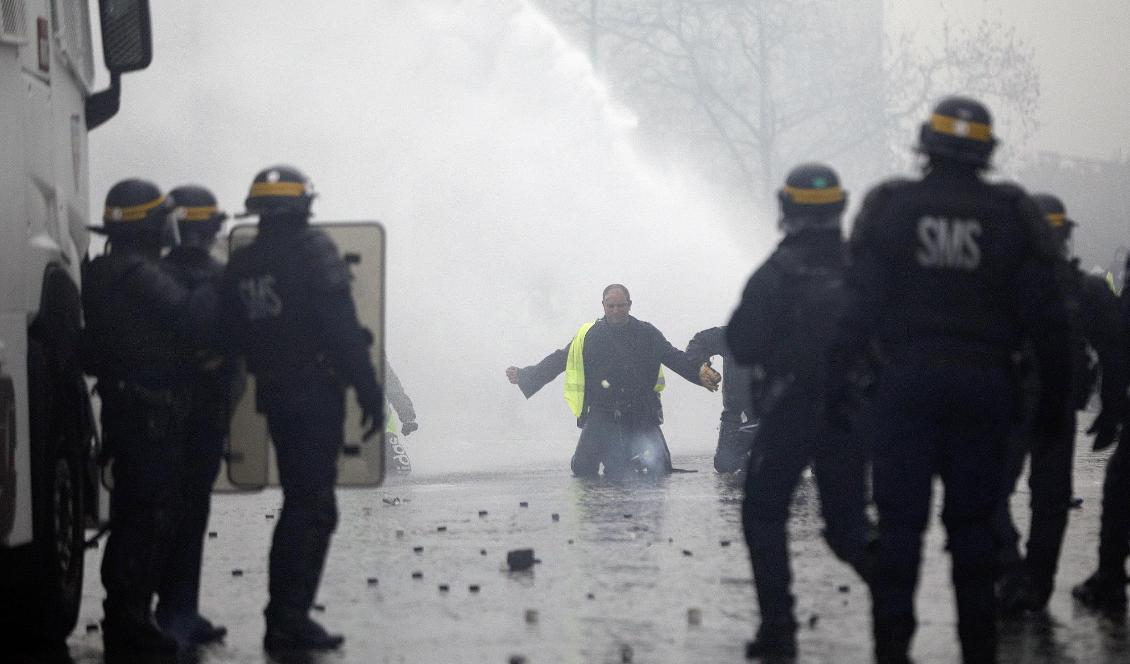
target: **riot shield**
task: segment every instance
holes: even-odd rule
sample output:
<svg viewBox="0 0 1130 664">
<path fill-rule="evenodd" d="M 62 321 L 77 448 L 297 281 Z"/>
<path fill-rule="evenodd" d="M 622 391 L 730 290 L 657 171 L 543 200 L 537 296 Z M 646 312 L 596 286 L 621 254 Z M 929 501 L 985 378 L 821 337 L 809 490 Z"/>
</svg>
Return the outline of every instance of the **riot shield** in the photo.
<svg viewBox="0 0 1130 664">
<path fill-rule="evenodd" d="M 331 237 L 352 273 L 352 293 L 360 322 L 373 334 L 370 356 L 378 377 L 383 376 L 385 231 L 378 222 L 317 222 L 316 226 Z M 226 472 L 221 472 L 215 490 L 254 489 L 279 485 L 277 467 L 265 417 L 256 410 L 255 378 L 247 373 L 233 412 L 227 453 L 225 457 Z M 366 441 L 362 440 L 361 413 L 351 386 L 346 394 L 345 443 L 338 457 L 338 486 L 376 487 L 383 481 L 385 464 L 383 430 Z M 229 236 L 229 252 L 233 254 L 256 239 L 257 227 L 253 224 L 241 224 L 233 227 Z"/>
</svg>

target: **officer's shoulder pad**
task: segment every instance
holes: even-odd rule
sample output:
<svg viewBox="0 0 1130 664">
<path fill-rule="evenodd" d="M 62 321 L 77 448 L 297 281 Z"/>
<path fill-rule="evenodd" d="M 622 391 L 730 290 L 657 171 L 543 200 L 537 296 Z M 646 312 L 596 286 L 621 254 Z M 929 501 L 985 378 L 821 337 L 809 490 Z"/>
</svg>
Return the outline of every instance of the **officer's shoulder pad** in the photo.
<svg viewBox="0 0 1130 664">
<path fill-rule="evenodd" d="M 1024 188 L 1017 183 L 1010 181 L 1001 181 L 999 182 L 990 183 L 991 188 L 1000 195 L 1008 199 L 1014 200 L 1022 198 L 1028 195 Z"/>
</svg>

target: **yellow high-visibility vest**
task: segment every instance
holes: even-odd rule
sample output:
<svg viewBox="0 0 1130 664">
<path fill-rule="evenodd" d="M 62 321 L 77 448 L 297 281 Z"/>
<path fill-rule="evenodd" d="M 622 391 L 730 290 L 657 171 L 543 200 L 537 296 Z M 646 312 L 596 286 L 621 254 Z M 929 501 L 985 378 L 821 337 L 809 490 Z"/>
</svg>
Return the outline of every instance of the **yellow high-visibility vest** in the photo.
<svg viewBox="0 0 1130 664">
<path fill-rule="evenodd" d="M 584 405 L 585 377 L 583 354 L 584 341 L 588 331 L 597 321 L 585 323 L 581 326 L 571 342 L 565 369 L 564 397 L 574 417 L 579 418 L 582 414 Z M 665 378 L 662 365 L 660 366 L 654 391 L 658 393 L 663 391 L 665 387 Z"/>
</svg>

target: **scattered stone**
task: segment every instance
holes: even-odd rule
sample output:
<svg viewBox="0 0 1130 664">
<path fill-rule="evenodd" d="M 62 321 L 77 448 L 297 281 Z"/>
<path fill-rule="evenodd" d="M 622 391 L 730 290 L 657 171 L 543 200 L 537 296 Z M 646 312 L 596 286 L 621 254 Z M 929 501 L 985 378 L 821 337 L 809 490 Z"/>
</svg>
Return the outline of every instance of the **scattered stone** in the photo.
<svg viewBox="0 0 1130 664">
<path fill-rule="evenodd" d="M 518 505 L 522 508 L 528 508 L 529 504 L 527 501 L 521 501 Z"/>
<path fill-rule="evenodd" d="M 684 556 L 692 556 L 693 552 L 689 550 L 685 549 L 681 551 Z"/>
<path fill-rule="evenodd" d="M 623 513 L 623 518 L 628 519 L 630 519 L 634 516 L 630 513 L 625 513 L 624 515 Z"/>
<path fill-rule="evenodd" d="M 271 513 L 269 513 L 265 515 L 265 518 L 269 520 L 269 519 L 273 519 L 275 518 L 275 514 Z"/>
<path fill-rule="evenodd" d="M 567 542 L 567 544 L 571 545 L 574 544 L 574 540 L 572 539 L 568 539 Z"/>
<path fill-rule="evenodd" d="M 560 515 L 557 513 L 552 513 L 551 516 L 552 521 L 557 522 L 560 520 Z"/>
<path fill-rule="evenodd" d="M 673 543 L 673 538 L 671 537 L 668 538 L 668 543 Z"/>
<path fill-rule="evenodd" d="M 469 592 L 473 593 L 477 593 L 479 592 L 481 588 L 479 584 L 470 584 L 468 590 L 469 588 Z"/>
<path fill-rule="evenodd" d="M 596 599 L 595 598 L 595 594 L 590 592 L 591 593 L 587 593 L 587 599 L 592 600 Z"/>
<path fill-rule="evenodd" d="M 87 633 L 90 633 L 99 631 L 99 625 L 96 623 L 87 623 L 85 627 Z"/>
<path fill-rule="evenodd" d="M 630 664 L 633 660 L 634 652 L 631 646 L 625 643 L 621 648 L 621 662 L 624 664 Z"/>
<path fill-rule="evenodd" d="M 208 538 L 210 539 L 214 539 L 218 537 L 218 533 L 215 531 L 209 531 L 208 534 Z"/>
<path fill-rule="evenodd" d="M 325 606 L 322 604 L 315 603 L 311 607 L 313 611 L 318 612 L 325 612 Z"/>
<path fill-rule="evenodd" d="M 730 540 L 721 540 L 720 545 L 720 546 L 724 547 L 728 547 L 732 544 Z"/>
<path fill-rule="evenodd" d="M 234 577 L 239 577 L 243 576 L 243 570 L 241 569 L 233 569 L 230 574 Z"/>
<path fill-rule="evenodd" d="M 694 626 L 701 626 L 702 616 L 701 608 L 693 607 L 688 609 L 687 614 L 687 620 L 689 625 Z"/>
<path fill-rule="evenodd" d="M 522 571 L 530 569 L 535 564 L 534 549 L 516 549 L 508 552 L 507 557 L 507 565 L 511 571 Z"/>
<path fill-rule="evenodd" d="M 401 529 L 399 529 L 395 531 L 396 537 L 401 538 L 405 535 L 405 531 Z"/>
<path fill-rule="evenodd" d="M 847 585 L 840 585 L 837 589 L 839 593 L 846 593 L 850 592 L 850 587 Z"/>
<path fill-rule="evenodd" d="M 438 526 L 437 528 L 437 532 L 446 532 L 447 530 L 447 526 Z"/>
<path fill-rule="evenodd" d="M 449 585 L 447 584 L 439 584 L 438 588 L 440 592 L 444 592 L 445 593 L 449 591 Z"/>
<path fill-rule="evenodd" d="M 379 584 L 378 578 L 374 577 L 369 577 L 367 580 L 367 584 L 370 586 L 374 586 Z"/>
<path fill-rule="evenodd" d="M 508 664 L 527 664 L 528 661 L 526 657 L 522 655 L 511 655 L 508 660 Z"/>
<path fill-rule="evenodd" d="M 394 506 L 397 506 L 401 504 L 401 499 L 398 497 L 389 498 L 385 497 L 381 500 L 386 504 Z"/>
<path fill-rule="evenodd" d="M 485 549 L 481 549 L 480 551 L 480 555 L 485 556 L 487 555 L 487 550 Z"/>
<path fill-rule="evenodd" d="M 488 511 L 486 510 L 479 510 L 478 512 L 478 516 L 480 517 L 484 517 L 488 515 Z"/>
<path fill-rule="evenodd" d="M 413 547 L 413 551 L 416 553 L 422 553 L 425 547 L 418 545 Z"/>
<path fill-rule="evenodd" d="M 1071 509 L 1079 509 L 1083 506 L 1084 498 L 1080 497 L 1074 497 L 1071 499 L 1070 506 Z"/>
<path fill-rule="evenodd" d="M 810 616 L 808 621 L 808 625 L 810 629 L 814 629 L 819 621 L 819 614 L 814 614 Z"/>
<path fill-rule="evenodd" d="M 415 579 L 420 579 L 423 577 L 423 573 L 420 571 L 416 571 L 412 572 L 412 578 Z"/>
<path fill-rule="evenodd" d="M 538 611 L 535 609 L 526 609 L 525 614 L 525 621 L 530 624 L 537 623 L 539 619 Z"/>
</svg>

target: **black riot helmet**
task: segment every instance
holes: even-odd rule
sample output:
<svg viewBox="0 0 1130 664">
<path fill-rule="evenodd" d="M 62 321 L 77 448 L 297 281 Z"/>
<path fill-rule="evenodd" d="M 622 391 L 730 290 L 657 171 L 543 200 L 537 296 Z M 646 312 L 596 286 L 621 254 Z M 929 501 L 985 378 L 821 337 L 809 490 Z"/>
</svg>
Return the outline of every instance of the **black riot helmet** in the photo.
<svg viewBox="0 0 1130 664">
<path fill-rule="evenodd" d="M 1031 198 L 1036 205 L 1043 219 L 1047 222 L 1061 254 L 1070 257 L 1071 249 L 1072 230 L 1077 224 L 1067 216 L 1066 209 L 1062 201 L 1054 195 L 1047 193 L 1032 194 Z"/>
<path fill-rule="evenodd" d="M 987 166 L 992 152 L 998 142 L 992 132 L 992 121 L 988 109 L 978 101 L 966 97 L 952 96 L 943 99 L 936 105 L 928 121 L 923 123 L 920 129 L 918 150 L 933 157 L 949 159 L 983 168 Z"/>
<path fill-rule="evenodd" d="M 788 236 L 809 229 L 839 230 L 841 216 L 847 203 L 847 194 L 841 186 L 838 174 L 831 168 L 821 163 L 807 163 L 796 166 L 788 175 L 783 188 L 777 191 L 781 214 L 779 226 Z"/>
<path fill-rule="evenodd" d="M 285 165 L 276 165 L 262 170 L 255 176 L 245 203 L 247 211 L 239 216 L 258 216 L 263 220 L 274 218 L 308 218 L 311 214 L 311 204 L 316 194 L 308 177 L 297 168 Z"/>
<path fill-rule="evenodd" d="M 175 215 L 182 244 L 201 248 L 207 251 L 228 215 L 219 209 L 215 196 L 207 188 L 196 185 L 184 185 L 172 189 L 169 193 L 175 204 Z"/>
<path fill-rule="evenodd" d="M 162 246 L 173 246 L 179 241 L 176 224 L 171 215 L 174 203 L 170 198 L 162 194 L 159 188 L 151 182 L 139 179 L 126 179 L 115 184 L 107 194 L 101 227 L 90 227 L 93 231 L 107 235 L 113 241 L 123 242 L 135 239 Z"/>
</svg>

